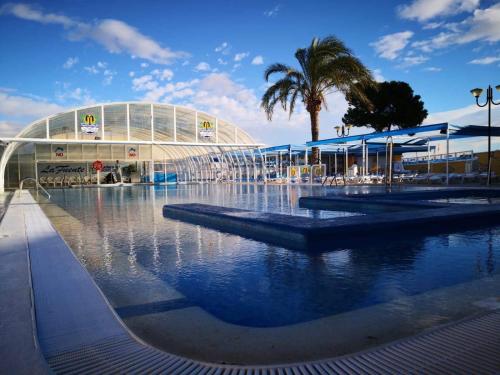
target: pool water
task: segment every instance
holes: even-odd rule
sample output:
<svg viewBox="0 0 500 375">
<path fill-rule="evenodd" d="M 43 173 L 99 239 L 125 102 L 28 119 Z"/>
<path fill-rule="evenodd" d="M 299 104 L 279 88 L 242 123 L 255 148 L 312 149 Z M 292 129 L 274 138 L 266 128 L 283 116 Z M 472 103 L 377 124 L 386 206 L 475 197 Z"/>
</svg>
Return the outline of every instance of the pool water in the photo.
<svg viewBox="0 0 500 375">
<path fill-rule="evenodd" d="M 465 197 L 461 198 L 443 198 L 431 200 L 427 200 L 430 202 L 442 203 L 465 204 L 500 204 L 500 198 L 492 197 Z"/>
<path fill-rule="evenodd" d="M 196 202 L 263 211 L 318 217 L 341 217 L 353 213 L 298 209 L 298 198 L 302 196 L 344 193 L 367 193 L 366 187 L 338 190 L 309 186 L 201 185 L 175 187 L 155 186 L 139 186 L 114 189 L 53 189 L 52 201 L 71 215 L 75 220 L 58 220 L 57 228 L 115 307 L 133 302 L 138 292 L 151 297 L 148 301 L 162 300 L 163 296 L 154 297 L 159 282 L 178 293 L 176 300 L 182 307 L 196 305 L 224 322 L 250 327 L 275 327 L 291 325 L 413 296 L 462 283 L 490 278 L 498 273 L 500 257 L 500 228 L 496 227 L 442 235 L 401 237 L 396 232 L 388 231 L 384 239 L 367 239 L 363 246 L 339 248 L 332 245 L 331 250 L 320 253 L 294 251 L 162 217 L 163 204 Z M 57 221 L 56 214 L 50 219 Z"/>
</svg>

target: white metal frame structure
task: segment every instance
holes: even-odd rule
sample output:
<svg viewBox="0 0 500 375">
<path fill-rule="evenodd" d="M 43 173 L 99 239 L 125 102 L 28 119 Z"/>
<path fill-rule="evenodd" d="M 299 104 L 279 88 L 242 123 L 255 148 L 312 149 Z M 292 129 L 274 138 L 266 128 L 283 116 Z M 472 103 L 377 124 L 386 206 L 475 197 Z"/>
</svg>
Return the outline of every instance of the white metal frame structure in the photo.
<svg viewBox="0 0 500 375">
<path fill-rule="evenodd" d="M 23 178 L 30 177 L 37 178 L 37 163 L 92 163 L 95 159 L 110 163 L 116 160 L 127 163 L 136 162 L 148 170 L 150 181 L 154 181 L 155 170 L 175 173 L 177 181 L 196 181 L 213 182 L 221 180 L 242 181 L 242 168 L 246 170 L 245 181 L 256 180 L 257 176 L 265 175 L 263 170 L 258 171 L 257 165 L 264 166 L 263 160 L 258 161 L 254 158 L 247 158 L 245 154 L 260 155 L 250 150 L 263 146 L 252 139 L 246 132 L 232 124 L 207 113 L 184 107 L 158 103 L 134 102 L 114 102 L 80 107 L 46 117 L 33 122 L 26 127 L 15 137 L 0 137 L 4 148 L 0 161 L 0 193 L 6 186 L 15 188 Z M 252 163 L 253 179 L 249 176 L 247 163 Z M 56 148 L 65 151 L 57 156 Z M 239 172 L 237 179 L 235 172 L 237 168 Z M 91 127 L 90 133 L 85 126 Z M 91 116 L 91 120 L 87 120 L 87 116 Z"/>
</svg>

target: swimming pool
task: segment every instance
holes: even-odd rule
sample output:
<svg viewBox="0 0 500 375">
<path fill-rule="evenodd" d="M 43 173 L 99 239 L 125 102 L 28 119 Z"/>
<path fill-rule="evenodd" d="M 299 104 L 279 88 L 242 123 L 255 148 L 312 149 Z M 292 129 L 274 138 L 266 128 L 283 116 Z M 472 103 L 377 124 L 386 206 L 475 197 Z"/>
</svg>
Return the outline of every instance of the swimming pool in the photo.
<svg viewBox="0 0 500 375">
<path fill-rule="evenodd" d="M 287 348 L 285 340 L 312 335 L 318 343 L 310 341 L 311 348 L 298 354 L 292 351 L 269 358 L 264 355 L 253 360 L 259 363 L 276 360 L 316 358 L 331 353 L 336 354 L 372 345 L 476 312 L 488 305 L 485 301 L 498 297 L 500 248 L 500 227 L 429 236 L 416 235 L 401 237 L 389 231 L 384 240 L 366 238 L 366 244 L 333 249 L 319 254 L 290 250 L 162 217 L 162 205 L 169 203 L 197 202 L 256 210 L 323 218 L 344 217 L 355 213 L 340 211 L 317 211 L 297 208 L 300 196 L 345 193 L 361 194 L 374 190 L 366 187 L 332 189 L 315 186 L 194 185 L 177 187 L 141 186 L 113 189 L 53 189 L 52 200 L 57 206 L 42 204 L 44 210 L 81 261 L 87 268 L 124 321 L 140 336 L 156 345 L 181 354 L 188 352 L 203 359 L 211 359 L 191 340 L 185 345 L 174 340 L 176 326 L 193 330 L 199 341 L 210 340 L 203 332 L 218 332 L 220 340 L 226 340 L 236 350 L 246 337 L 258 342 L 255 337 L 273 336 Z M 351 332 L 341 348 L 328 348 L 328 341 L 317 328 L 326 327 L 334 332 Z M 350 342 L 359 337 L 364 338 L 362 343 Z M 240 358 L 229 353 L 227 358 Z"/>
</svg>

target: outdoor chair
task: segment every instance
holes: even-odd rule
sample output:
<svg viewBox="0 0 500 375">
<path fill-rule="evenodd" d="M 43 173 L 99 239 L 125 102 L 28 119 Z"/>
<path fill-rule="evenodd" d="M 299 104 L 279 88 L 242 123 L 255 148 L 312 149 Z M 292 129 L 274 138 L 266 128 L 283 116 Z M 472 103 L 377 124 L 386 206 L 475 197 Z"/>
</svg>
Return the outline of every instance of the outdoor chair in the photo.
<svg viewBox="0 0 500 375">
<path fill-rule="evenodd" d="M 380 184 L 383 183 L 384 179 L 384 176 L 382 175 L 371 175 L 370 178 L 372 183 L 376 184 Z"/>
<path fill-rule="evenodd" d="M 418 184 L 421 183 L 428 183 L 429 179 L 433 174 L 431 173 L 426 173 L 424 174 L 418 174 L 418 175 L 414 177 L 412 181 Z"/>
<path fill-rule="evenodd" d="M 429 176 L 428 181 L 430 184 L 435 184 L 433 183 L 440 184 L 444 184 L 446 181 L 446 174 L 431 174 L 433 175 Z"/>
<path fill-rule="evenodd" d="M 62 187 L 63 187 L 64 180 L 64 176 L 56 176 L 54 179 L 53 183 L 54 187 L 58 186 L 58 185 Z"/>
<path fill-rule="evenodd" d="M 471 173 L 467 173 L 463 175 L 462 183 L 469 182 L 478 182 L 480 179 L 480 174 L 477 172 L 473 172 Z"/>
<path fill-rule="evenodd" d="M 450 173 L 448 177 L 449 177 L 449 183 L 458 183 L 463 184 L 465 175 L 461 173 Z"/>
<path fill-rule="evenodd" d="M 47 184 L 47 177 L 43 176 L 39 178 L 39 184 L 43 186 L 46 186 Z"/>
</svg>

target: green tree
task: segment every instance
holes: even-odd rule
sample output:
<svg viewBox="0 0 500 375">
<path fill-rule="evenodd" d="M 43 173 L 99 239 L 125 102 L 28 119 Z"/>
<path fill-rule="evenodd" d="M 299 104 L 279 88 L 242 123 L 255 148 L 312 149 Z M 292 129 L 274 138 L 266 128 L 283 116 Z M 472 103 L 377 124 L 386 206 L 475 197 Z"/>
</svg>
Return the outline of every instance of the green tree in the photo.
<svg viewBox="0 0 500 375">
<path fill-rule="evenodd" d="M 296 51 L 295 56 L 301 68 L 296 69 L 288 65 L 279 63 L 272 64 L 265 71 L 264 78 L 268 83 L 271 76 L 277 73 L 283 75 L 267 89 L 262 98 L 261 105 L 271 121 L 274 109 L 278 103 L 291 116 L 295 108 L 297 99 L 301 100 L 310 115 L 311 131 L 312 140 L 316 142 L 319 138 L 319 113 L 326 104 L 325 98 L 328 93 L 335 91 L 339 91 L 345 94 L 349 92 L 357 92 L 359 97 L 363 98 L 363 89 L 373 83 L 370 71 L 353 54 L 342 41 L 333 36 L 320 39 L 315 37 L 308 48 L 301 48 Z M 313 148 L 313 162 L 319 163 L 319 148 Z"/>
<path fill-rule="evenodd" d="M 388 82 L 382 82 L 369 87 L 361 87 L 348 93 L 346 97 L 350 106 L 343 118 L 344 123 L 356 126 L 367 126 L 371 127 L 377 131 L 391 130 L 392 127 L 405 128 L 409 128 L 417 126 L 421 124 L 428 114 L 420 95 L 415 95 L 412 89 L 408 83 L 399 81 L 392 81 Z M 360 91 L 364 92 L 362 96 L 358 95 Z"/>
</svg>

